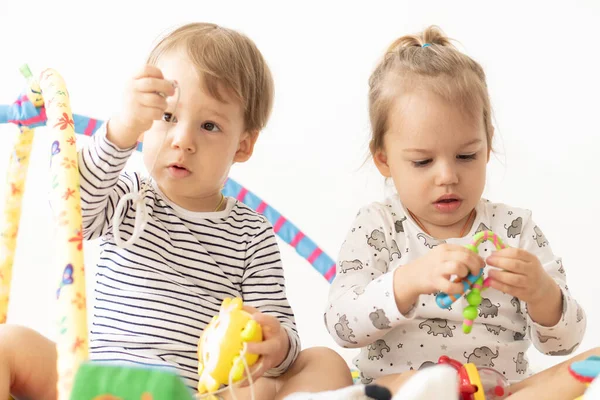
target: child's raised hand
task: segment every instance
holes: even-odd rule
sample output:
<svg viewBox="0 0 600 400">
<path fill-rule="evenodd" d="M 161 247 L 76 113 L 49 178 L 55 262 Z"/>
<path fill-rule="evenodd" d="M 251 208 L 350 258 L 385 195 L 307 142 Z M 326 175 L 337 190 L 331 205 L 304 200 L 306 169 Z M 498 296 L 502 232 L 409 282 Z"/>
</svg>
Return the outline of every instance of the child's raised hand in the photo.
<svg viewBox="0 0 600 400">
<path fill-rule="evenodd" d="M 258 368 L 252 371 L 252 375 L 253 379 L 258 379 L 267 371 L 272 368 L 279 366 L 285 359 L 288 353 L 290 347 L 289 338 L 286 330 L 282 328 L 280 322 L 273 316 L 259 312 L 256 308 L 245 305 L 244 310 L 252 314 L 253 319 L 261 325 L 263 334 L 263 342 L 248 342 L 247 347 L 247 353 L 256 354 L 260 356 Z"/>
<path fill-rule="evenodd" d="M 536 256 L 525 250 L 517 248 L 507 248 L 495 252 L 486 259 L 487 264 L 501 270 L 490 270 L 488 274 L 490 286 L 504 293 L 514 296 L 527 303 L 536 304 L 543 302 L 547 294 L 553 293 L 552 289 L 556 289 L 557 285 L 553 278 L 547 273 Z"/>
<path fill-rule="evenodd" d="M 153 121 L 162 119 L 167 107 L 166 97 L 171 96 L 176 92 L 173 83 L 164 79 L 162 72 L 154 66 L 146 65 L 130 80 L 126 87 L 121 111 L 110 120 L 108 127 L 108 139 L 120 148 L 128 148 L 134 145 L 142 134 L 152 126 Z"/>
<path fill-rule="evenodd" d="M 410 294 L 408 298 L 413 299 L 421 294 L 428 294 L 440 291 L 450 294 L 460 294 L 463 290 L 463 284 L 451 282 L 452 275 L 461 278 L 466 277 L 469 273 L 477 275 L 485 264 L 483 259 L 477 254 L 463 246 L 448 244 L 443 244 L 436 247 L 424 256 L 405 266 L 396 270 L 401 275 L 394 278 L 398 283 L 395 287 L 395 291 L 405 291 Z M 400 293 L 396 293 L 396 299 L 403 297 Z"/>
</svg>

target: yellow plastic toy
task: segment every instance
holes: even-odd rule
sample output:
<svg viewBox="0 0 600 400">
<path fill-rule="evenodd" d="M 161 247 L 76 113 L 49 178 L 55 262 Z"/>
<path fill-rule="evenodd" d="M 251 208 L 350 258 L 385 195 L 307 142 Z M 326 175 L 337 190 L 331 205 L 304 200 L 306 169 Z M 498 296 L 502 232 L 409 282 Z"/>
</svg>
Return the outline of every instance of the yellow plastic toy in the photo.
<svg viewBox="0 0 600 400">
<path fill-rule="evenodd" d="M 227 299 L 223 301 L 219 314 L 212 319 L 205 329 L 198 343 L 198 372 L 200 376 L 198 386 L 198 394 L 213 393 L 223 385 L 227 385 L 240 381 L 244 375 L 244 369 L 253 365 L 258 361 L 258 355 L 246 353 L 246 342 L 261 342 L 263 338 L 261 326 L 253 320 L 251 315 L 242 309 L 243 304 L 241 298 Z"/>
</svg>

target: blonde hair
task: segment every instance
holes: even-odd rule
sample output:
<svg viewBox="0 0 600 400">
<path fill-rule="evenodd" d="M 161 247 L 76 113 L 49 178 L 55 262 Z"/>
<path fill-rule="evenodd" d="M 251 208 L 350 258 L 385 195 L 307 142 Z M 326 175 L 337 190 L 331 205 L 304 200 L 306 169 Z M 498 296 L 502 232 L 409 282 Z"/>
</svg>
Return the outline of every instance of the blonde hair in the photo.
<svg viewBox="0 0 600 400">
<path fill-rule="evenodd" d="M 190 23 L 175 30 L 162 39 L 150 53 L 147 64 L 155 65 L 164 54 L 177 49 L 184 49 L 202 77 L 204 84 L 210 95 L 220 101 L 224 101 L 222 89 L 232 94 L 243 107 L 245 127 L 246 131 L 260 131 L 265 127 L 272 109 L 274 93 L 274 84 L 270 70 L 261 53 L 252 40 L 239 32 L 209 23 Z"/>
<path fill-rule="evenodd" d="M 445 99 L 461 106 L 464 111 L 475 117 L 482 117 L 486 131 L 488 149 L 492 148 L 493 127 L 491 121 L 491 106 L 484 71 L 478 63 L 455 48 L 439 27 L 431 26 L 420 34 L 403 36 L 393 42 L 372 74 L 369 81 L 369 111 L 372 130 L 370 149 L 372 155 L 383 148 L 383 140 L 388 127 L 388 118 L 395 99 L 401 94 L 409 92 L 416 87 L 425 87 Z"/>
</svg>

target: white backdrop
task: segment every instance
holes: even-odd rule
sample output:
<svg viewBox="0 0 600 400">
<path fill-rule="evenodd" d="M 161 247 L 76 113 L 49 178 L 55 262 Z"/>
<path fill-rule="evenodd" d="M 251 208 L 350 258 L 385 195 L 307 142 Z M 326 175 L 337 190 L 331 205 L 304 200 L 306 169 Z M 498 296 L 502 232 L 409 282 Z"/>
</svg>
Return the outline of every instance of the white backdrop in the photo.
<svg viewBox="0 0 600 400">
<path fill-rule="evenodd" d="M 334 258 L 358 207 L 383 197 L 384 182 L 371 165 L 362 166 L 368 143 L 367 80 L 378 58 L 393 39 L 435 23 L 461 42 L 464 50 L 482 64 L 488 76 L 497 129 L 496 156 L 490 161 L 486 198 L 530 209 L 567 269 L 569 286 L 587 311 L 590 325 L 579 351 L 600 345 L 600 318 L 594 290 L 598 290 L 600 260 L 594 251 L 600 219 L 598 209 L 597 154 L 600 144 L 597 120 L 600 86 L 596 39 L 600 5 L 595 0 L 554 3 L 547 1 L 516 2 L 428 1 L 422 4 L 407 1 L 371 2 L 352 7 L 345 2 L 311 2 L 121 1 L 85 2 L 0 0 L 0 36 L 3 40 L 0 62 L 0 104 L 12 103 L 25 85 L 17 70 L 26 61 L 36 73 L 49 66 L 58 70 L 67 80 L 74 112 L 106 120 L 113 110 L 126 79 L 141 66 L 156 37 L 177 25 L 192 21 L 210 21 L 242 31 L 254 39 L 271 66 L 276 84 L 276 100 L 272 119 L 259 140 L 254 157 L 247 164 L 234 167 L 231 176 L 275 206 Z M 46 193 L 49 147 L 46 132 L 39 129 L 27 186 L 9 322 L 26 324 L 53 338 L 53 298 L 60 272 L 52 269 L 53 229 Z M 322 315 L 329 285 L 296 253 L 281 242 L 290 300 L 295 310 L 304 346 L 326 345 L 336 349 L 350 361 L 354 351 L 338 349 L 323 328 Z M 5 174 L 16 128 L 0 125 L 4 146 L 0 146 L 0 174 Z M 535 366 L 548 366 L 563 358 L 542 356 L 534 350 L 529 353 Z M 98 254 L 96 243 L 87 243 L 86 260 L 90 277 Z M 140 156 L 132 158 L 132 167 L 141 168 Z M 0 187 L 0 198 L 4 198 L 5 187 Z"/>
</svg>

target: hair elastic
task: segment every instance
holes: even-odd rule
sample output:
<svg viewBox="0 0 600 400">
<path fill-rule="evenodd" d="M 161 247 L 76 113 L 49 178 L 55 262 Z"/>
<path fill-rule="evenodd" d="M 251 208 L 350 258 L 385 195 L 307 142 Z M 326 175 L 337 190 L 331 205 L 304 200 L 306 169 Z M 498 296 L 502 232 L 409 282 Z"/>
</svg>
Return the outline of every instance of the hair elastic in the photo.
<svg viewBox="0 0 600 400">
<path fill-rule="evenodd" d="M 426 43 L 421 46 L 422 48 L 429 47 L 432 45 L 430 43 Z"/>
</svg>

